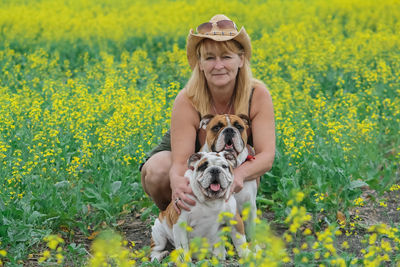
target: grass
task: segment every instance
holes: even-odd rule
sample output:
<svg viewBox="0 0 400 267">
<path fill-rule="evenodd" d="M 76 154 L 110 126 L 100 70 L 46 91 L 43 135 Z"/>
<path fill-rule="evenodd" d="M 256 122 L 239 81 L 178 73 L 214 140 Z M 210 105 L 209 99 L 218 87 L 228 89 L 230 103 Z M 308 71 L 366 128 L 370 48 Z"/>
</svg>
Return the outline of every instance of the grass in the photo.
<svg viewBox="0 0 400 267">
<path fill-rule="evenodd" d="M 246 27 L 252 39 L 253 50 L 252 63 L 254 76 L 266 82 L 273 98 L 277 133 L 277 154 L 272 170 L 262 178 L 258 198 L 259 208 L 273 210 L 277 221 L 286 224 L 288 231 L 280 236 L 260 241 L 266 249 L 273 240 L 281 240 L 288 258 L 278 257 L 297 265 L 327 264 L 366 265 L 381 262 L 396 265 L 399 234 L 390 232 L 400 227 L 398 222 L 368 231 L 369 227 L 350 224 L 353 209 L 367 189 L 376 191 L 375 204 L 379 204 L 384 196 L 399 184 L 400 134 L 400 73 L 399 2 L 389 0 L 379 4 L 373 1 L 270 1 L 266 3 L 255 1 L 221 3 L 197 1 L 190 3 L 179 1 L 144 2 L 110 1 L 37 1 L 4 1 L 0 6 L 0 184 L 0 259 L 6 266 L 21 266 L 47 255 L 41 264 L 48 265 L 62 260 L 67 265 L 84 265 L 96 258 L 77 236 L 93 239 L 104 229 L 118 229 L 121 218 L 133 212 L 142 212 L 142 219 L 155 217 L 157 209 L 145 195 L 140 185 L 139 164 L 168 128 L 173 99 L 186 82 L 190 73 L 185 51 L 185 41 L 188 30 L 212 17 L 209 10 L 219 10 Z M 336 230 L 345 232 L 353 227 L 363 227 L 365 236 L 365 253 L 348 252 L 337 243 Z M 126 257 L 139 263 L 148 256 L 148 250 L 136 250 L 123 242 L 124 238 L 105 233 L 119 246 L 127 248 Z M 321 235 L 329 236 L 334 241 L 326 240 L 328 248 L 311 248 Z M 389 237 L 392 251 L 387 251 L 390 263 L 383 252 Z M 339 214 L 344 214 L 346 225 L 337 224 Z M 294 209 L 304 207 L 305 213 L 292 215 Z M 314 235 L 302 235 L 307 224 Z M 289 231 L 296 217 L 301 221 L 294 224 L 297 232 Z M 273 255 L 262 254 L 266 259 L 273 260 L 280 250 Z M 302 249 L 302 240 L 308 241 L 307 248 Z M 297 194 L 304 194 L 301 201 L 296 201 Z M 368 206 L 375 203 L 363 199 Z M 376 240 L 369 240 L 376 233 Z"/>
</svg>

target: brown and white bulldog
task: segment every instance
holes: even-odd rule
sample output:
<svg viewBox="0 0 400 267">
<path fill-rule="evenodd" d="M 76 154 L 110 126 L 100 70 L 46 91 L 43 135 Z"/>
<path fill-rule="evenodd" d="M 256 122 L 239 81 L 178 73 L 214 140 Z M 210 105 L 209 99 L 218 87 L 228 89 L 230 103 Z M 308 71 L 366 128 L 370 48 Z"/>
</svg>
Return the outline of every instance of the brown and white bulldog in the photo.
<svg viewBox="0 0 400 267">
<path fill-rule="evenodd" d="M 199 126 L 206 130 L 206 139 L 201 151 L 208 152 L 210 151 L 217 152 L 227 151 L 232 153 L 236 156 L 237 162 L 237 166 L 241 165 L 244 161 L 254 159 L 254 150 L 251 146 L 247 145 L 247 130 L 249 126 L 249 118 L 245 115 L 232 115 L 228 114 L 218 115 L 210 115 L 203 116 Z M 257 184 L 256 180 L 249 181 L 245 181 L 243 189 L 235 194 L 234 194 L 240 214 L 243 211 L 245 203 L 250 203 L 250 212 L 249 219 L 244 222 L 246 230 L 246 234 L 248 239 L 250 238 L 252 229 L 254 227 L 257 210 L 256 206 Z"/>
<path fill-rule="evenodd" d="M 199 152 L 192 155 L 188 161 L 188 169 L 185 174 L 189 181 L 194 195 L 193 199 L 196 201 L 196 205 L 191 207 L 190 212 L 182 209 L 180 215 L 175 211 L 172 201 L 165 211 L 160 212 L 159 216 L 156 220 L 152 228 L 151 261 L 156 260 L 160 261 L 169 253 L 165 249 L 168 240 L 175 248 L 183 248 L 186 252 L 189 251 L 189 243 L 192 238 L 197 237 L 205 237 L 213 251 L 213 255 L 221 259 L 225 259 L 226 253 L 225 248 L 220 246 L 214 248 L 214 244 L 220 241 L 220 236 L 218 233 L 223 223 L 218 221 L 218 217 L 221 212 L 228 212 L 236 215 L 235 219 L 237 223 L 233 228 L 231 233 L 231 237 L 239 256 L 242 257 L 247 251 L 242 248 L 242 244 L 246 242 L 243 222 L 237 211 L 236 202 L 232 197 L 228 199 L 231 185 L 233 181 L 233 168 L 236 167 L 236 158 L 232 153 L 226 152 L 217 153 L 211 152 Z M 192 231 L 188 232 L 183 225 L 191 226 Z"/>
</svg>

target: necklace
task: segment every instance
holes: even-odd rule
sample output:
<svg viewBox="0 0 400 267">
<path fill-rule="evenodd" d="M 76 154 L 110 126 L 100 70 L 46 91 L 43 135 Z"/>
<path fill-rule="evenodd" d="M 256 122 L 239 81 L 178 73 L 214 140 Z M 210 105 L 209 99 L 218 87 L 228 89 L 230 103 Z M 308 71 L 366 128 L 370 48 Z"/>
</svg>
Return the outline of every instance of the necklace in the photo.
<svg viewBox="0 0 400 267">
<path fill-rule="evenodd" d="M 218 115 L 223 114 L 230 114 L 231 112 L 233 102 L 231 97 L 231 99 L 230 102 L 227 104 L 222 113 L 217 112 L 214 102 L 213 100 L 212 102 L 212 106 L 215 113 L 216 114 Z M 225 113 L 225 111 L 228 107 L 229 105 L 229 109 L 227 113 Z"/>
</svg>

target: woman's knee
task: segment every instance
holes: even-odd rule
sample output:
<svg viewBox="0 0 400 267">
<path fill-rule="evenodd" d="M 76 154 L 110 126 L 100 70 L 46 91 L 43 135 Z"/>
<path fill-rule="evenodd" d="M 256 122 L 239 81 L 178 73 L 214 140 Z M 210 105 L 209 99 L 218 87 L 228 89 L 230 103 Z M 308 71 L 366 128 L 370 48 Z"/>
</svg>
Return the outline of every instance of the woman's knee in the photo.
<svg viewBox="0 0 400 267">
<path fill-rule="evenodd" d="M 163 151 L 154 155 L 150 158 L 146 162 L 143 167 L 141 175 L 142 184 L 147 194 L 152 195 L 156 192 L 160 190 L 164 191 L 165 189 L 169 189 L 169 171 L 172 163 L 171 158 L 171 152 L 167 151 Z"/>
</svg>

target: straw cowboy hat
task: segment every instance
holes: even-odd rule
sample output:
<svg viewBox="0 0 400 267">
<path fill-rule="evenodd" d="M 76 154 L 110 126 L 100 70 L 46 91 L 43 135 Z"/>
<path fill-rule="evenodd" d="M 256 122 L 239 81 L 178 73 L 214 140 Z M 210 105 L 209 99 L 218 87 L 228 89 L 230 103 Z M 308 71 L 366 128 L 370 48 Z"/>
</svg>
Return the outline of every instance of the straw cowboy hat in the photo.
<svg viewBox="0 0 400 267">
<path fill-rule="evenodd" d="M 216 41 L 220 41 L 235 40 L 241 44 L 244 49 L 244 55 L 249 61 L 251 56 L 251 42 L 249 36 L 243 27 L 238 31 L 235 23 L 228 18 L 228 17 L 224 15 L 218 14 L 211 18 L 210 21 L 202 24 L 197 27 L 197 33 L 194 33 L 193 29 L 190 30 L 187 40 L 187 55 L 189 64 L 192 70 L 193 70 L 198 60 L 196 53 L 196 49 L 201 40 L 207 38 Z"/>
</svg>

